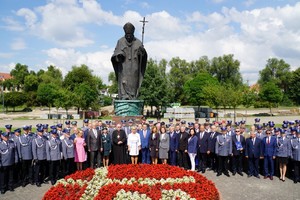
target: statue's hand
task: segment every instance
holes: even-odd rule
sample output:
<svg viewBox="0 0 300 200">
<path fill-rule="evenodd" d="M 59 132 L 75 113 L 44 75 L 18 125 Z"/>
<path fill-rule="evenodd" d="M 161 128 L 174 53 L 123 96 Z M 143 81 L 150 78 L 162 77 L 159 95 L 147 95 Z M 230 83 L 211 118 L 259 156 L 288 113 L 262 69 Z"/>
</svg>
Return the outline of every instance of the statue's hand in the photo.
<svg viewBox="0 0 300 200">
<path fill-rule="evenodd" d="M 120 62 L 120 63 L 124 62 L 125 58 L 125 56 L 121 54 L 118 54 L 115 59 L 116 59 L 116 62 Z"/>
</svg>

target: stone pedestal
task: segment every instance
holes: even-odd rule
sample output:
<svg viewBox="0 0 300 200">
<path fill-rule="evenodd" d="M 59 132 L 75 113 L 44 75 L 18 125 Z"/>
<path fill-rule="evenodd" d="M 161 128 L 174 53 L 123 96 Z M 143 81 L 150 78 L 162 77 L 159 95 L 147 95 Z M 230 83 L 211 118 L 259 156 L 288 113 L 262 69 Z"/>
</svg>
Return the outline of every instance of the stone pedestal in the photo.
<svg viewBox="0 0 300 200">
<path fill-rule="evenodd" d="M 142 100 L 115 100 L 114 103 L 114 108 L 115 116 L 142 116 L 143 114 L 144 101 Z"/>
</svg>

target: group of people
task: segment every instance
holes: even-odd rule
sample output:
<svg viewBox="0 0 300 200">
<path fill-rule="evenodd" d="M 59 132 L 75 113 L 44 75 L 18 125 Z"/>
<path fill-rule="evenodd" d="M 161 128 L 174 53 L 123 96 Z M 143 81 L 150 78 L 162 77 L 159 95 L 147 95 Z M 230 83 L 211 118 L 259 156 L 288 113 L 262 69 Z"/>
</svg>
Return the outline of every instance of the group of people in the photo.
<svg viewBox="0 0 300 200">
<path fill-rule="evenodd" d="M 207 169 L 212 170 L 219 176 L 223 174 L 229 177 L 229 170 L 234 175 L 238 174 L 242 176 L 245 171 L 249 176 L 260 178 L 259 173 L 272 181 L 277 169 L 280 180 L 284 182 L 288 167 L 291 172 L 295 184 L 300 181 L 299 173 L 300 167 L 300 121 L 296 120 L 292 122 L 284 121 L 281 128 L 276 128 L 273 121 L 260 125 L 260 119 L 255 119 L 255 124 L 248 130 L 245 125 L 246 121 L 236 122 L 233 126 L 232 121 L 215 122 L 210 123 L 208 118 L 202 125 L 197 118 L 194 122 L 187 123 L 183 120 L 170 118 L 168 124 L 160 120 L 156 122 L 143 120 L 138 123 L 131 119 L 127 121 L 123 120 L 119 123 L 108 121 L 104 123 L 100 120 L 90 121 L 85 118 L 83 127 L 79 128 L 76 121 L 66 121 L 64 125 L 60 124 L 50 126 L 43 124 L 36 124 L 36 132 L 32 132 L 32 127 L 27 125 L 12 131 L 12 125 L 6 125 L 6 131 L 1 132 L 0 149 L 0 187 L 2 195 L 8 190 L 13 191 L 18 183 L 24 187 L 30 183 L 39 187 L 49 181 L 53 184 L 60 178 L 72 173 L 76 170 L 81 170 L 88 167 L 95 168 L 103 166 L 107 166 L 111 163 L 116 164 L 139 163 L 152 164 L 163 163 L 181 167 L 185 169 L 204 173 Z"/>
</svg>

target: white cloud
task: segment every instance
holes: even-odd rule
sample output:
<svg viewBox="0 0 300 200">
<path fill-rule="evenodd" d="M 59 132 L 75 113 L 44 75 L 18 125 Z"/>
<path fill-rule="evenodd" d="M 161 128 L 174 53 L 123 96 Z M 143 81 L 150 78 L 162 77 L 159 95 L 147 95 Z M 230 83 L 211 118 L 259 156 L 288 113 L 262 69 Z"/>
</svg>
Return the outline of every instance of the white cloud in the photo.
<svg viewBox="0 0 300 200">
<path fill-rule="evenodd" d="M 14 55 L 11 53 L 6 53 L 0 52 L 0 58 L 10 58 Z"/>
<path fill-rule="evenodd" d="M 221 3 L 225 1 L 226 0 L 212 0 L 212 2 L 217 3 Z"/>
<path fill-rule="evenodd" d="M 19 16 L 24 17 L 26 21 L 26 23 L 25 23 L 27 27 L 31 27 L 34 26 L 37 20 L 37 17 L 35 13 L 29 9 L 25 8 L 22 8 L 16 12 L 16 15 Z"/>
<path fill-rule="evenodd" d="M 24 28 L 21 24 L 21 23 L 17 21 L 10 17 L 5 17 L 1 19 L 3 20 L 2 21 L 7 25 L 2 26 L 4 29 L 12 31 L 23 31 L 24 29 Z"/>
<path fill-rule="evenodd" d="M 48 59 L 45 63 L 47 66 L 52 65 L 54 65 L 61 69 L 62 72 L 65 76 L 69 70 L 70 71 L 74 65 L 79 66 L 83 64 L 87 65 L 92 71 L 93 69 L 93 74 L 94 74 L 102 78 L 102 80 L 106 83 L 108 83 L 108 76 L 109 72 L 113 71 L 113 68 L 110 60 L 113 50 L 114 49 L 107 49 L 97 52 L 93 52 L 83 53 L 79 51 L 77 51 L 73 49 L 62 49 L 54 48 L 52 49 L 47 50 L 43 51 L 47 54 L 48 58 Z"/>
<path fill-rule="evenodd" d="M 11 44 L 11 49 L 14 50 L 21 50 L 26 49 L 26 44 L 24 40 L 20 38 L 16 38 L 16 40 L 15 38 Z"/>
</svg>

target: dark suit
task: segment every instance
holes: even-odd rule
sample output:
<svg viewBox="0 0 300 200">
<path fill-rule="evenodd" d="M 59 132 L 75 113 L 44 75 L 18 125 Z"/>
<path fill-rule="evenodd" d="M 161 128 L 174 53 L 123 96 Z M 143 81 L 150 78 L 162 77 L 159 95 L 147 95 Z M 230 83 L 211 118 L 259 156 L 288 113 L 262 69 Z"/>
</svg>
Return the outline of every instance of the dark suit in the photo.
<svg viewBox="0 0 300 200">
<path fill-rule="evenodd" d="M 198 140 L 198 152 L 199 170 L 200 170 L 204 173 L 206 168 L 207 158 L 207 154 L 209 143 L 210 134 L 207 132 L 200 132 L 197 134 Z"/>
<path fill-rule="evenodd" d="M 88 150 L 90 153 L 90 167 L 93 168 L 95 167 L 95 162 L 96 164 L 97 162 L 97 167 L 100 167 L 101 163 L 101 150 L 101 133 L 99 130 L 95 129 L 90 129 L 88 132 L 87 140 L 87 144 Z M 96 158 L 96 162 L 95 161 Z"/>
<path fill-rule="evenodd" d="M 188 155 L 187 151 L 188 147 L 188 133 L 186 132 L 180 132 L 178 136 L 179 137 L 178 150 L 178 163 L 179 167 L 184 167 L 182 168 L 188 169 L 188 159 L 187 155 Z"/>
<path fill-rule="evenodd" d="M 237 136 L 238 135 L 233 135 L 232 138 L 232 142 L 233 148 L 232 146 L 233 160 L 233 165 L 232 170 L 233 168 L 233 174 L 235 174 L 237 172 L 242 173 L 243 169 L 243 160 L 245 148 L 245 140 L 244 136 L 241 135 Z M 243 149 L 238 151 L 236 143 L 239 142 L 240 142 L 241 145 Z M 238 136 L 239 137 L 239 141 L 238 140 Z"/>
<path fill-rule="evenodd" d="M 218 169 L 217 163 L 218 165 L 217 160 L 217 155 L 215 153 L 215 149 L 216 139 L 219 134 L 220 136 L 220 133 L 218 132 L 211 132 L 210 135 L 208 142 L 208 149 L 210 152 L 210 154 L 208 156 L 208 162 L 209 166 L 212 170 L 216 171 L 217 167 Z"/>
<path fill-rule="evenodd" d="M 276 156 L 276 148 L 277 144 L 276 139 L 275 137 L 270 136 L 270 140 L 269 142 L 268 139 L 269 137 L 265 137 L 262 141 L 263 146 L 264 164 L 264 175 L 267 176 L 273 176 L 274 174 L 274 161 L 273 156 Z"/>
<path fill-rule="evenodd" d="M 251 175 L 258 176 L 258 168 L 259 158 L 263 155 L 262 146 L 262 140 L 258 138 L 255 138 L 254 145 L 253 144 L 252 138 L 248 138 L 246 139 L 245 152 L 245 156 L 248 156 L 248 160 L 249 170 L 248 175 Z"/>
<path fill-rule="evenodd" d="M 177 151 L 179 143 L 179 139 L 178 134 L 174 131 L 172 134 L 171 132 L 169 133 L 170 137 L 170 147 L 169 151 L 170 157 L 170 163 L 172 166 L 176 166 L 177 155 Z"/>
</svg>

